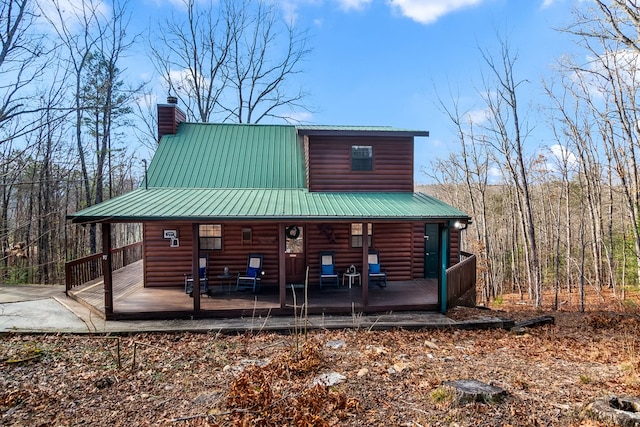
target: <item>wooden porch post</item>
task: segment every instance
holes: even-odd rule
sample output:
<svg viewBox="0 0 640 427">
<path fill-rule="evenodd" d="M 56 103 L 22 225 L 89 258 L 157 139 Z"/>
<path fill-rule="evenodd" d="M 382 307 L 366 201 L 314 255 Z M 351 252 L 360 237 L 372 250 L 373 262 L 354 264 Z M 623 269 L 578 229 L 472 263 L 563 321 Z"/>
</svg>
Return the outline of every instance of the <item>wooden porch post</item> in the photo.
<svg viewBox="0 0 640 427">
<path fill-rule="evenodd" d="M 193 288 L 192 294 L 193 298 L 193 305 L 194 313 L 199 313 L 200 309 L 200 284 L 199 261 L 199 224 L 195 223 L 192 223 L 192 266 Z"/>
<path fill-rule="evenodd" d="M 286 246 L 285 231 L 285 227 L 284 223 L 278 223 L 278 235 L 277 239 L 278 253 L 278 266 L 279 288 L 279 300 L 281 308 L 285 308 L 286 302 L 286 275 L 285 254 Z"/>
<path fill-rule="evenodd" d="M 102 267 L 104 282 L 104 300 L 105 318 L 109 319 L 113 314 L 113 286 L 112 263 L 112 256 L 111 249 L 112 243 L 110 223 L 102 223 Z"/>
<path fill-rule="evenodd" d="M 448 258 L 447 256 L 448 252 L 447 248 L 449 244 L 449 231 L 450 223 L 446 222 L 442 227 L 441 232 L 441 245 L 440 254 L 441 264 L 440 287 L 440 309 L 441 313 L 445 313 L 447 310 L 447 301 L 448 295 L 447 288 L 447 272 L 446 274 Z"/>
<path fill-rule="evenodd" d="M 362 293 L 362 302 L 364 307 L 368 307 L 368 256 L 369 248 L 368 229 L 369 223 L 363 221 L 362 226 L 362 257 L 363 263 L 361 275 Z"/>
</svg>

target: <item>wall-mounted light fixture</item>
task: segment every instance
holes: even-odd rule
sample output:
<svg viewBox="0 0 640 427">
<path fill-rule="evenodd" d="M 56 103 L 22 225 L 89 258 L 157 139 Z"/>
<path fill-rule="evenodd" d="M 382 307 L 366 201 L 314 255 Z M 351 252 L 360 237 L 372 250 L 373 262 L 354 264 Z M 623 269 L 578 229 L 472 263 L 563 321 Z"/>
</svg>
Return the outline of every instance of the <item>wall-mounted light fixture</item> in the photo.
<svg viewBox="0 0 640 427">
<path fill-rule="evenodd" d="M 471 222 L 470 221 L 465 223 L 462 222 L 458 220 L 454 222 L 453 227 L 460 231 L 465 230 L 466 230 L 468 226 Z"/>
</svg>

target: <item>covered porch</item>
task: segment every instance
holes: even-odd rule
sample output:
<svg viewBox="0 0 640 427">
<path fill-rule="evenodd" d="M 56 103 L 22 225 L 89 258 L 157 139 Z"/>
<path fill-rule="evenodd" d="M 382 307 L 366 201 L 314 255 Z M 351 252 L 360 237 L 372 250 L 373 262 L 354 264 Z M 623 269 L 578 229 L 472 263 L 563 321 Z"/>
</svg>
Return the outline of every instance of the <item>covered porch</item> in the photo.
<svg viewBox="0 0 640 427">
<path fill-rule="evenodd" d="M 296 308 L 299 314 L 305 303 L 305 289 L 299 287 L 287 289 L 284 307 L 281 305 L 279 293 L 266 289 L 256 293 L 249 291 L 236 291 L 234 283 L 210 281 L 210 295 L 200 295 L 200 309 L 195 311 L 193 298 L 186 294 L 183 287 L 147 288 L 143 287 L 143 261 L 140 260 L 112 272 L 112 289 L 113 307 L 108 319 L 119 320 L 206 317 L 261 317 L 273 315 L 293 315 Z M 362 302 L 362 290 L 360 286 L 345 286 L 317 288 L 312 286 L 306 290 L 307 311 L 310 314 L 334 313 L 352 314 L 415 310 L 439 311 L 438 284 L 437 279 L 419 279 L 407 281 L 390 281 L 385 289 L 370 285 L 366 307 Z M 105 315 L 105 296 L 104 277 L 99 277 L 84 284 L 67 291 L 68 295 L 102 315 Z"/>
</svg>

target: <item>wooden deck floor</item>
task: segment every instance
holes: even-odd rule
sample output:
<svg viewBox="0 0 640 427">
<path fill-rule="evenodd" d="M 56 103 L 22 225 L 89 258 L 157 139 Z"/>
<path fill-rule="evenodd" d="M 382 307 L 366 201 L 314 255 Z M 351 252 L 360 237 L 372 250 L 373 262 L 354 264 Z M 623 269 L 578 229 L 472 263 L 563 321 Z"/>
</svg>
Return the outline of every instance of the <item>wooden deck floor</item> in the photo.
<svg viewBox="0 0 640 427">
<path fill-rule="evenodd" d="M 310 287 L 308 294 L 308 312 L 313 313 L 350 313 L 419 310 L 427 310 L 438 311 L 438 297 L 437 280 L 424 279 L 399 282 L 389 282 L 387 288 L 369 287 L 369 304 L 364 308 L 361 297 L 362 291 L 361 286 L 332 288 L 324 288 Z M 113 300 L 114 318 L 130 319 L 167 318 L 184 317 L 194 315 L 192 298 L 185 294 L 183 285 L 172 288 L 143 288 L 142 260 L 114 272 L 113 277 Z M 211 296 L 201 295 L 201 310 L 197 315 L 203 317 L 222 317 L 273 314 L 292 314 L 294 306 L 293 290 L 287 290 L 287 300 L 285 309 L 280 307 L 277 288 L 263 287 L 262 291 L 256 294 L 248 291 L 236 291 L 234 286 L 224 286 L 214 280 L 210 282 Z M 102 278 L 69 291 L 69 295 L 104 314 L 104 284 Z M 304 289 L 295 289 L 296 307 L 301 307 L 304 302 Z"/>
</svg>

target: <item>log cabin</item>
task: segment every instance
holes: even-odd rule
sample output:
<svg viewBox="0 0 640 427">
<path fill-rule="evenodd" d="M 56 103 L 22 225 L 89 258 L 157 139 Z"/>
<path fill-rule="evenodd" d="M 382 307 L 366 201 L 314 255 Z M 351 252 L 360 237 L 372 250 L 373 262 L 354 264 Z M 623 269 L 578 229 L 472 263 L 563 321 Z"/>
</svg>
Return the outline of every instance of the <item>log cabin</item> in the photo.
<svg viewBox="0 0 640 427">
<path fill-rule="evenodd" d="M 173 98 L 158 106 L 158 146 L 139 189 L 69 215 L 71 221 L 78 224 L 101 223 L 103 238 L 104 304 L 102 308 L 107 319 L 143 318 L 240 316 L 259 313 L 288 315 L 304 304 L 309 313 L 339 313 L 426 310 L 443 312 L 462 301 L 475 301 L 475 257 L 460 250 L 460 233 L 472 219 L 467 214 L 429 195 L 414 191 L 414 139 L 427 137 L 429 132 L 380 126 L 334 126 L 189 123 Z M 139 305 L 132 309 L 122 297 L 114 307 L 114 276 L 111 255 L 111 223 L 141 222 L 143 232 L 140 286 L 147 292 L 158 291 L 153 308 Z M 259 270 L 253 269 L 258 286 L 240 286 L 240 277 L 246 275 L 253 255 Z M 192 277 L 201 277 L 202 292 L 194 292 Z M 181 302 L 188 305 L 162 307 L 162 299 Z"/>
</svg>

